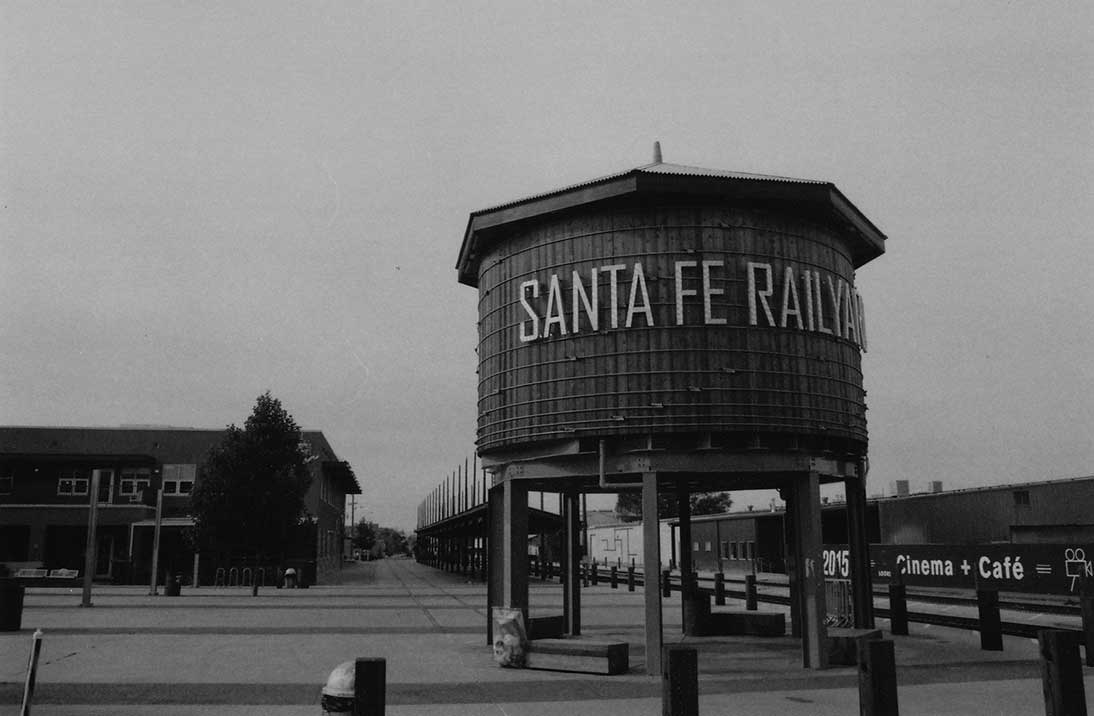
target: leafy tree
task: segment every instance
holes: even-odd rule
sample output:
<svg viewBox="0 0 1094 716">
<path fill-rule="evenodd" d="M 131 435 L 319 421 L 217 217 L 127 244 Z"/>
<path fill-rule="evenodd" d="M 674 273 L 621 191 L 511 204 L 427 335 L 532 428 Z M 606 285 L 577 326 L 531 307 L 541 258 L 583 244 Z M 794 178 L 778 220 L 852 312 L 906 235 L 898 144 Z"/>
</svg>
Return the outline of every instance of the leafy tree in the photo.
<svg viewBox="0 0 1094 716">
<path fill-rule="evenodd" d="M 378 525 L 376 523 L 363 520 L 358 523 L 353 540 L 354 547 L 365 551 L 370 551 L 376 542 Z"/>
<path fill-rule="evenodd" d="M 360 521 L 354 541 L 354 546 L 375 556 L 392 555 L 408 553 L 410 549 L 409 538 L 403 531 L 388 527 L 382 527 L 374 522 Z"/>
<path fill-rule="evenodd" d="M 731 494 L 727 492 L 712 492 L 710 493 L 691 493 L 689 500 L 692 515 L 703 515 L 727 512 L 732 504 Z M 636 521 L 642 519 L 642 500 L 640 492 L 621 492 L 618 496 L 615 511 L 622 521 Z M 658 519 L 674 517 L 678 515 L 678 508 L 676 494 L 667 492 L 658 495 Z"/>
<path fill-rule="evenodd" d="M 200 548 L 230 555 L 251 557 L 260 562 L 282 561 L 289 546 L 300 533 L 299 526 L 308 519 L 303 500 L 312 480 L 306 465 L 309 458 L 301 446 L 301 431 L 291 415 L 268 392 L 258 398 L 251 416 L 245 421 L 243 429 L 230 424 L 222 441 L 212 448 L 205 459 L 191 497 L 194 526 L 191 535 L 192 541 Z"/>
</svg>

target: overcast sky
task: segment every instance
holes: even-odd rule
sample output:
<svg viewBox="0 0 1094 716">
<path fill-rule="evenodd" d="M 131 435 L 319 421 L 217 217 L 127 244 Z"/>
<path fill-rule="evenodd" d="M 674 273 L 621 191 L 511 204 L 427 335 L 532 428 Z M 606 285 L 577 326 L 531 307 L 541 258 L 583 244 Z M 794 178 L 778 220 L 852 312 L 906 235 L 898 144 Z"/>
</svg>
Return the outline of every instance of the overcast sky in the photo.
<svg viewBox="0 0 1094 716">
<path fill-rule="evenodd" d="M 358 517 L 413 528 L 417 502 L 474 449 L 477 292 L 456 282 L 454 266 L 469 212 L 650 162 L 653 140 L 661 140 L 666 162 L 830 180 L 889 237 L 886 255 L 861 268 L 856 279 L 868 313 L 871 349 L 864 359 L 870 438 L 870 493 L 887 492 L 895 479 L 909 479 L 915 490 L 938 478 L 949 488 L 1094 475 L 1094 5 L 1089 2 L 727 3 L 217 2 L 8 2 L 0 2 L 0 178 L 0 425 L 110 425 L 145 423 L 215 428 L 245 420 L 258 395 L 269 389 L 304 427 L 323 431 L 363 484 Z"/>
</svg>

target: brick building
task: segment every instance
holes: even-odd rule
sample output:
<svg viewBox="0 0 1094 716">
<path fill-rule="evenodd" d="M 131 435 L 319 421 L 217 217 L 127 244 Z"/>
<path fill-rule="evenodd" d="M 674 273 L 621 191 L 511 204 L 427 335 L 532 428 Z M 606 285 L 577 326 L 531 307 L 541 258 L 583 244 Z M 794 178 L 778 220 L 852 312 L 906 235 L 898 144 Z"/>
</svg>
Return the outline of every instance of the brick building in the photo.
<svg viewBox="0 0 1094 716">
<path fill-rule="evenodd" d="M 163 487 L 163 501 L 159 571 L 184 574 L 188 580 L 197 572 L 203 584 L 215 580 L 214 564 L 196 558 L 183 533 L 192 523 L 189 497 L 198 479 L 205 454 L 225 435 L 223 430 L 127 427 L 118 428 L 0 427 L 0 562 L 12 565 L 83 570 L 93 470 L 99 474 L 96 578 L 121 583 L 149 583 L 151 576 L 156 491 Z M 312 521 L 304 526 L 293 556 L 308 573 L 320 581 L 332 571 L 341 569 L 346 495 L 362 492 L 349 465 L 339 459 L 321 431 L 303 431 L 302 438 L 314 459 L 307 463 L 313 479 L 304 503 Z"/>
</svg>

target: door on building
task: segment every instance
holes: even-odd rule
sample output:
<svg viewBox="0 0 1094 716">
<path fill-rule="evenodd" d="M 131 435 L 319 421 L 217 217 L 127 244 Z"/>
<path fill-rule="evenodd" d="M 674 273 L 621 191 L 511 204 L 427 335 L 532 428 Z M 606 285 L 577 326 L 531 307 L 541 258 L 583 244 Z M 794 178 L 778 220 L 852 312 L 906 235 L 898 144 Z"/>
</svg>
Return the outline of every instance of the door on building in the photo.
<svg viewBox="0 0 1094 716">
<path fill-rule="evenodd" d="M 110 469 L 101 469 L 97 471 L 100 473 L 98 500 L 98 504 L 103 505 L 113 503 L 114 487 L 114 470 Z"/>
</svg>

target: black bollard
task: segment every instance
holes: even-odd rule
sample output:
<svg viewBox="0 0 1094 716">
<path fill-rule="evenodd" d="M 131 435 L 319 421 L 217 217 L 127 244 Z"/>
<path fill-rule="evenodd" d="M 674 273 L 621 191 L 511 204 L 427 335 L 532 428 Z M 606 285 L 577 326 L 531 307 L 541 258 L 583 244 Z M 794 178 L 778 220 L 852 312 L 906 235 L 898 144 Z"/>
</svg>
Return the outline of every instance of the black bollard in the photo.
<svg viewBox="0 0 1094 716">
<path fill-rule="evenodd" d="M 755 574 L 745 574 L 745 594 L 746 610 L 755 611 L 758 609 L 758 600 L 757 596 L 756 579 Z"/>
<path fill-rule="evenodd" d="M 634 566 L 629 566 L 627 572 L 627 580 L 628 592 L 635 592 L 635 570 Z"/>
<path fill-rule="evenodd" d="M 592 563 L 591 580 L 593 586 L 597 586 L 599 581 L 599 569 L 595 558 Z"/>
<path fill-rule="evenodd" d="M 662 573 L 662 593 L 665 598 L 671 597 L 671 570 L 664 570 Z"/>
<path fill-rule="evenodd" d="M 1038 641 L 1041 658 L 1043 690 L 1046 716 L 1087 716 L 1082 669 L 1082 663 L 1079 656 L 1080 632 L 1065 630 L 1048 629 L 1038 631 Z"/>
<path fill-rule="evenodd" d="M 674 645 L 663 647 L 662 670 L 662 716 L 698 716 L 698 682 L 697 649 Z"/>
<path fill-rule="evenodd" d="M 976 590 L 978 605 L 980 638 L 982 650 L 1003 651 L 1003 638 L 998 598 L 998 591 L 994 589 L 981 589 Z"/>
<path fill-rule="evenodd" d="M 890 632 L 894 635 L 908 635 L 908 614 L 907 609 L 906 586 L 900 580 L 895 580 L 889 584 L 890 620 Z"/>
<path fill-rule="evenodd" d="M 583 587 L 589 587 L 590 584 L 589 579 L 589 572 L 587 563 L 581 563 L 581 579 Z"/>
<path fill-rule="evenodd" d="M 1094 666 L 1094 578 L 1087 578 L 1084 582 L 1080 600 L 1082 623 L 1085 645 L 1085 662 L 1087 666 Z"/>
<path fill-rule="evenodd" d="M 610 569 L 610 586 L 613 590 L 618 588 L 618 584 L 617 567 L 613 565 Z"/>
<path fill-rule="evenodd" d="M 860 716 L 897 716 L 899 712 L 898 705 L 894 642 L 890 640 L 860 639 L 858 645 Z"/>
<path fill-rule="evenodd" d="M 724 574 L 719 572 L 714 575 L 714 604 L 721 606 L 726 604 Z"/>
<path fill-rule="evenodd" d="M 354 703 L 354 716 L 384 716 L 386 708 L 386 660 L 382 658 L 358 658 L 355 662 Z"/>
</svg>

